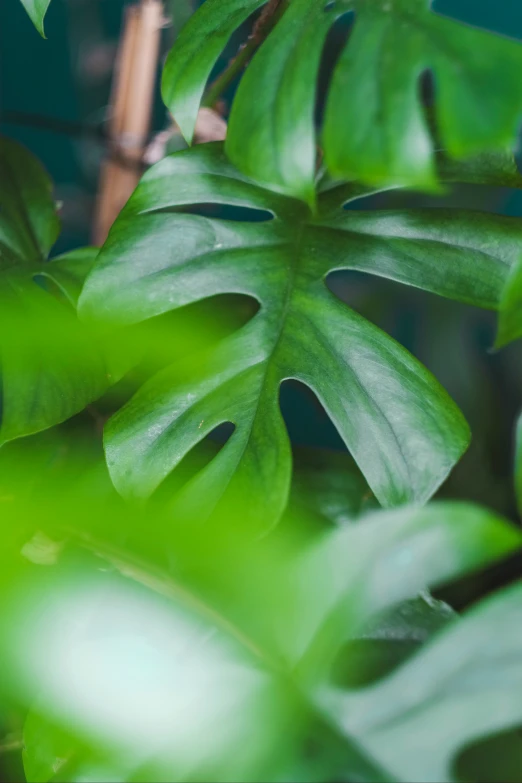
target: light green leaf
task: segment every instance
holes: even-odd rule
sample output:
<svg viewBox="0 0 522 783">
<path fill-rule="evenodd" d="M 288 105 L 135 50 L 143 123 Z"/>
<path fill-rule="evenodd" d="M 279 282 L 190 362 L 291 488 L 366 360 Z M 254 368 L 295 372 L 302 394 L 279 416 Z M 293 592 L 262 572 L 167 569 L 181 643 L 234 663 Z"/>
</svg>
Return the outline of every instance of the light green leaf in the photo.
<svg viewBox="0 0 522 783">
<path fill-rule="evenodd" d="M 0 142 L 0 347 L 2 395 L 2 415 L 0 431 L 0 443 L 44 429 L 68 418 L 101 394 L 109 384 L 110 370 L 91 332 L 79 323 L 71 306 L 43 285 L 44 279 L 63 286 L 66 274 L 76 280 L 69 296 L 74 301 L 84 276 L 94 261 L 96 251 L 87 249 L 47 263 L 47 256 L 58 235 L 59 224 L 53 200 L 50 180 L 38 162 L 18 144 L 3 138 Z"/>
<path fill-rule="evenodd" d="M 466 446 L 469 432 L 462 416 L 435 379 L 398 344 L 334 297 L 323 283 L 329 272 L 339 269 L 357 269 L 485 307 L 496 307 L 511 264 L 517 256 L 522 230 L 520 221 L 495 215 L 455 214 L 439 209 L 401 212 L 342 210 L 348 195 L 345 187 L 329 189 L 319 201 L 319 215 L 314 218 L 304 203 L 268 191 L 246 179 L 224 159 L 220 145 L 205 145 L 168 157 L 147 173 L 115 225 L 79 300 L 82 317 L 125 325 L 140 322 L 198 300 L 224 293 L 245 294 L 260 302 L 260 313 L 210 354 L 167 368 L 148 382 L 109 423 L 106 432 L 107 459 L 115 487 L 125 496 L 148 497 L 193 447 L 223 422 L 235 424 L 235 432 L 213 461 L 181 491 L 178 513 L 203 519 L 215 509 L 246 500 L 245 526 L 260 530 L 271 526 L 285 508 L 290 478 L 290 448 L 278 404 L 279 386 L 287 378 L 297 378 L 314 391 L 336 426 L 380 503 L 387 506 L 427 500 L 442 482 Z M 250 207 L 275 216 L 263 222 L 236 222 L 183 213 L 182 206 L 214 203 Z"/>
<path fill-rule="evenodd" d="M 500 304 L 498 330 L 496 338 L 495 347 L 499 348 L 503 347 L 509 343 L 522 337 L 522 255 L 521 253 L 512 267 L 503 291 Z"/>
<path fill-rule="evenodd" d="M 50 0 L 21 0 L 21 1 L 33 23 L 40 34 L 45 38 L 44 27 L 44 18 L 50 3 Z"/>
<path fill-rule="evenodd" d="M 452 765 L 458 751 L 472 741 L 519 725 L 522 721 L 522 704 L 520 698 L 522 683 L 522 584 L 519 583 L 487 599 L 467 613 L 462 620 L 452 624 L 426 645 L 416 656 L 386 679 L 363 690 L 344 693 L 326 687 L 320 699 L 324 710 L 351 739 L 357 738 L 362 748 L 399 780 L 410 781 L 455 781 Z"/>
<path fill-rule="evenodd" d="M 174 117 L 188 143 L 192 141 L 197 115 L 206 83 L 213 67 L 235 29 L 241 25 L 251 13 L 264 4 L 267 0 L 206 0 L 196 14 L 190 18 L 181 31 L 166 61 L 162 79 L 162 97 Z"/>
</svg>

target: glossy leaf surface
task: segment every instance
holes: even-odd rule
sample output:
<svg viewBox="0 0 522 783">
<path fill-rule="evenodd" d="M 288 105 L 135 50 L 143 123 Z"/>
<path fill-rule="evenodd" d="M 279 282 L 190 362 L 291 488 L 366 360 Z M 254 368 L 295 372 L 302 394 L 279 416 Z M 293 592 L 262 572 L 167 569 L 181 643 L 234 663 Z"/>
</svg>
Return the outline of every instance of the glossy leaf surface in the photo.
<svg viewBox="0 0 522 783">
<path fill-rule="evenodd" d="M 318 215 L 314 217 L 304 203 L 267 191 L 248 180 L 225 161 L 220 145 L 205 145 L 167 158 L 148 172 L 114 227 L 79 301 L 83 318 L 129 325 L 219 293 L 245 294 L 260 302 L 258 314 L 210 354 L 164 370 L 147 384 L 110 422 L 105 435 L 108 463 L 115 486 L 125 496 L 148 497 L 190 449 L 222 423 L 231 422 L 236 430 L 214 460 L 184 489 L 180 501 L 186 512 L 206 516 L 227 499 L 248 499 L 246 525 L 262 530 L 278 519 L 285 505 L 290 477 L 290 447 L 278 404 L 280 382 L 296 377 L 313 390 L 332 419 L 380 503 L 387 506 L 429 499 L 465 448 L 469 431 L 460 413 L 434 378 L 399 345 L 333 296 L 323 282 L 336 269 L 358 269 L 482 307 L 496 307 L 512 261 L 517 256 L 522 227 L 515 219 L 470 212 L 456 213 L 438 209 L 397 212 L 344 210 L 341 204 L 367 192 L 354 185 L 332 189 L 321 194 Z M 266 212 L 269 221 L 240 223 L 183 213 L 184 204 L 232 204 Z M 263 519 L 255 518 L 261 506 Z"/>
<path fill-rule="evenodd" d="M 322 49 L 330 26 L 342 13 L 355 13 L 354 31 L 338 62 L 328 91 L 323 136 L 326 164 L 335 176 L 358 179 L 371 184 L 397 184 L 432 189 L 435 184 L 434 145 L 421 100 L 421 76 L 430 70 L 435 84 L 435 117 L 442 144 L 451 157 L 460 158 L 513 145 L 522 115 L 522 89 L 517 75 L 522 68 L 522 47 L 516 43 L 443 17 L 430 10 L 428 0 L 339 0 L 334 4 L 314 0 L 293 0 L 246 70 L 233 104 L 226 147 L 233 162 L 246 174 L 288 194 L 312 201 L 316 155 L 314 109 L 317 77 Z M 163 99 L 190 142 L 199 105 L 210 70 L 232 32 L 260 4 L 259 0 L 228 0 L 220 3 L 207 0 L 185 27 L 171 51 L 163 77 Z"/>
<path fill-rule="evenodd" d="M 2 386 L 2 415 L 0 431 L 0 443 L 44 429 L 73 415 L 102 393 L 109 383 L 109 371 L 99 346 L 86 328 L 78 322 L 72 306 L 86 273 L 93 263 L 98 250 L 86 249 L 47 262 L 47 256 L 58 235 L 59 223 L 52 197 L 50 181 L 38 162 L 22 147 L 6 139 L 0 139 L 0 354 Z M 51 289 L 55 283 L 71 304 Z"/>
<path fill-rule="evenodd" d="M 197 15 L 190 18 L 181 31 L 166 61 L 162 79 L 162 93 L 163 99 L 175 119 L 188 143 L 192 141 L 197 116 L 206 83 L 213 67 L 232 34 L 247 18 L 251 13 L 264 4 L 265 0 L 207 0 L 201 7 Z"/>
</svg>

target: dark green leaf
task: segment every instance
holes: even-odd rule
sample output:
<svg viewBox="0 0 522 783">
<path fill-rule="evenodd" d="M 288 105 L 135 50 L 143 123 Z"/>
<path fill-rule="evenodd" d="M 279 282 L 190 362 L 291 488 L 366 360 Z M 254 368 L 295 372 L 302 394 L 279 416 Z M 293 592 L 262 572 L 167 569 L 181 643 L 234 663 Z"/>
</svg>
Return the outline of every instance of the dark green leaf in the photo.
<svg viewBox="0 0 522 783">
<path fill-rule="evenodd" d="M 51 183 L 39 163 L 21 146 L 6 139 L 0 139 L 0 316 L 1 412 L 0 443 L 44 429 L 68 418 L 101 394 L 109 384 L 111 371 L 91 332 L 78 322 L 71 304 L 44 285 L 44 280 L 56 284 L 74 305 L 83 278 L 92 265 L 97 251 L 89 248 L 47 263 L 47 256 L 58 235 L 59 224 L 52 196 Z"/>
<path fill-rule="evenodd" d="M 167 59 L 162 80 L 162 93 L 164 102 L 172 113 L 187 142 L 191 143 L 201 100 L 207 80 L 216 61 L 235 29 L 254 11 L 267 0 L 207 0 L 182 29 Z"/>
<path fill-rule="evenodd" d="M 495 344 L 496 348 L 501 348 L 510 342 L 518 339 L 522 337 L 522 253 L 513 265 L 505 285 L 500 302 L 498 331 Z"/>
<path fill-rule="evenodd" d="M 44 18 L 51 0 L 21 0 L 21 1 L 33 23 L 40 34 L 45 38 L 44 29 Z"/>
<path fill-rule="evenodd" d="M 225 421 L 235 425 L 235 432 L 214 460 L 181 493 L 178 512 L 203 518 L 232 498 L 248 499 L 245 525 L 266 530 L 280 515 L 286 503 L 290 476 L 290 448 L 278 405 L 280 382 L 294 377 L 310 387 L 328 412 L 379 501 L 386 506 L 425 500 L 436 490 L 466 446 L 469 431 L 460 413 L 433 377 L 400 346 L 335 298 L 323 283 L 333 269 L 358 269 L 483 307 L 496 307 L 512 261 L 518 256 L 522 225 L 513 218 L 463 212 L 459 215 L 438 209 L 399 212 L 343 210 L 341 204 L 349 198 L 345 187 L 331 189 L 319 200 L 319 214 L 315 219 L 303 203 L 262 189 L 238 173 L 223 157 L 220 145 L 204 145 L 169 157 L 148 172 L 113 229 L 79 302 L 83 317 L 130 325 L 201 299 L 229 292 L 248 295 L 260 302 L 261 310 L 249 323 L 208 355 L 167 368 L 153 379 L 110 421 L 106 434 L 107 457 L 114 484 L 125 496 L 146 497 L 152 493 L 194 445 Z M 274 214 L 272 221 L 238 223 L 167 210 L 190 204 L 234 204 Z"/>
</svg>

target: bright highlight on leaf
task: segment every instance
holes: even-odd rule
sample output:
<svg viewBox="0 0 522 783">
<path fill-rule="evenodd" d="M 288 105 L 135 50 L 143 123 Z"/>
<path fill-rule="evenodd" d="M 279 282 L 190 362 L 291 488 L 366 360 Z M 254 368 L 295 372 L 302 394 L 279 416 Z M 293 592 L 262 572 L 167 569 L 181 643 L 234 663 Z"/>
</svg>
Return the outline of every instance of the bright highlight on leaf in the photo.
<svg viewBox="0 0 522 783">
<path fill-rule="evenodd" d="M 329 291 L 323 281 L 332 270 L 355 269 L 385 277 L 458 300 L 490 308 L 497 306 L 511 263 L 517 256 L 522 226 L 513 219 L 469 212 L 454 213 L 443 210 L 374 211 L 344 210 L 341 205 L 368 191 L 348 185 L 321 193 L 315 217 L 304 203 L 269 192 L 245 178 L 225 160 L 220 145 L 206 145 L 167 158 L 147 173 L 116 224 L 82 293 L 79 310 L 84 318 L 131 325 L 207 297 L 230 292 L 251 296 L 260 303 L 260 313 L 208 355 L 168 367 L 148 382 L 108 424 L 105 438 L 109 468 L 117 489 L 127 497 L 148 497 L 193 447 L 220 424 L 230 421 L 236 429 L 218 455 L 185 487 L 179 498 L 178 513 L 203 518 L 237 503 L 245 504 L 245 527 L 263 531 L 277 520 L 286 504 L 291 470 L 290 447 L 278 404 L 280 382 L 294 377 L 310 387 L 323 404 L 380 502 L 386 506 L 429 499 L 467 446 L 468 428 L 461 414 L 430 373 L 393 340 L 338 300 Z M 253 223 L 213 219 L 183 212 L 182 206 L 213 203 L 237 205 L 271 213 L 274 219 Z"/>
<path fill-rule="evenodd" d="M 21 1 L 34 25 L 43 38 L 45 37 L 44 28 L 44 18 L 50 3 L 50 0 L 21 0 Z"/>
</svg>

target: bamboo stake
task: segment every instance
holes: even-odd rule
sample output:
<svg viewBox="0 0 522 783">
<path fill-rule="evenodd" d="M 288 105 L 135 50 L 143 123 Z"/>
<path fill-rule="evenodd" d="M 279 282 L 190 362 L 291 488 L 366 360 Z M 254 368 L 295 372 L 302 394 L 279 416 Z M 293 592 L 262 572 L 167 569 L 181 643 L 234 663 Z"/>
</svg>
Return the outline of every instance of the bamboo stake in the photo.
<svg viewBox="0 0 522 783">
<path fill-rule="evenodd" d="M 155 83 L 158 65 L 160 33 L 163 22 L 163 9 L 161 0 L 141 0 L 140 4 L 132 5 L 126 9 L 123 38 L 117 60 L 111 100 L 111 117 L 109 125 L 112 155 L 104 162 L 100 177 L 100 186 L 97 201 L 93 232 L 94 245 L 102 245 L 114 221 L 138 183 L 140 166 L 150 128 Z"/>
</svg>

